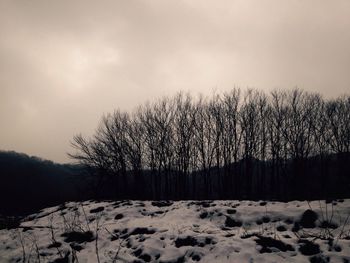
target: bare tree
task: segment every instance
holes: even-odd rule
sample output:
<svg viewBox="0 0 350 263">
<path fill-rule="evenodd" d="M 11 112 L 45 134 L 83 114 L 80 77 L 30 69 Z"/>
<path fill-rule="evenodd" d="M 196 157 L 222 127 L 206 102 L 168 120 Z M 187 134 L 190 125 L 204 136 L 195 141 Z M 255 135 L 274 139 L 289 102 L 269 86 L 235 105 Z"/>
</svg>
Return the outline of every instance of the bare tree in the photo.
<svg viewBox="0 0 350 263">
<path fill-rule="evenodd" d="M 224 93 L 223 97 L 220 103 L 224 104 L 223 105 L 223 110 L 222 115 L 223 121 L 222 142 L 221 141 L 222 146 L 223 162 L 225 176 L 224 183 L 224 192 L 227 196 L 227 198 L 238 197 L 238 195 L 240 184 L 238 174 L 237 166 L 232 167 L 232 163 L 236 164 L 239 161 L 241 148 L 241 133 L 239 123 L 239 118 L 240 97 L 241 91 L 237 87 L 229 92 Z"/>
<path fill-rule="evenodd" d="M 196 113 L 196 109 L 192 102 L 192 97 L 188 94 L 179 93 L 174 100 L 174 120 L 173 124 L 174 134 L 174 156 L 175 160 L 174 167 L 177 173 L 176 178 L 176 188 L 180 185 L 184 186 L 185 196 L 188 195 L 187 191 L 191 189 L 193 193 L 196 193 L 196 184 L 192 176 L 192 182 L 189 181 L 190 175 L 195 168 L 195 161 L 196 159 L 194 153 L 194 137 L 195 129 Z M 176 189 L 176 193 L 180 193 L 179 189 Z"/>
<path fill-rule="evenodd" d="M 240 110 L 240 123 L 242 135 L 242 139 L 243 155 L 245 166 L 245 181 L 246 195 L 251 195 L 253 190 L 252 188 L 253 184 L 253 166 L 255 163 L 253 159 L 258 158 L 259 144 L 259 109 L 258 105 L 259 93 L 253 90 L 248 90 L 244 98 L 244 103 Z"/>
<path fill-rule="evenodd" d="M 272 164 L 271 169 L 270 192 L 278 194 L 279 190 L 278 187 L 279 185 L 279 189 L 282 185 L 280 183 L 281 169 L 283 168 L 286 151 L 285 152 L 286 146 L 283 134 L 284 128 L 286 124 L 285 120 L 286 110 L 286 93 L 281 91 L 273 91 L 271 94 L 271 101 L 268 108 L 268 134 L 269 138 L 268 149 L 269 147 L 268 154 Z"/>
<path fill-rule="evenodd" d="M 119 111 L 104 116 L 94 136 L 88 140 L 79 134 L 73 138 L 72 145 L 77 151 L 69 155 L 88 168 L 94 175 L 98 175 L 97 186 L 102 185 L 109 178 L 116 184 L 115 192 L 117 198 L 148 198 L 159 199 L 170 198 L 174 199 L 191 198 L 277 198 L 310 197 L 311 189 L 317 192 L 329 190 L 340 184 L 346 186 L 349 180 L 346 176 L 350 144 L 350 99 L 347 95 L 334 100 L 325 101 L 319 94 L 310 93 L 297 89 L 286 91 L 272 91 L 268 96 L 264 92 L 249 89 L 241 97 L 241 91 L 236 88 L 229 92 L 214 95 L 209 98 L 200 97 L 195 100 L 188 94 L 178 93 L 174 98 L 164 98 L 154 103 L 141 106 L 131 114 Z M 334 162 L 329 154 L 336 154 L 337 173 L 330 178 L 330 169 Z M 322 181 L 322 187 L 313 185 L 314 180 Z"/>
</svg>

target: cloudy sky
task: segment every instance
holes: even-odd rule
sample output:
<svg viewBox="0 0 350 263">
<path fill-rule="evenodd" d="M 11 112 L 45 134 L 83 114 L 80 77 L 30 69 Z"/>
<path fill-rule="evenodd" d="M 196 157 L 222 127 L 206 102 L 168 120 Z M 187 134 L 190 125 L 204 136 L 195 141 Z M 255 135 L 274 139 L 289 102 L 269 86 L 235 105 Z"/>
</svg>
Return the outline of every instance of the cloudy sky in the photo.
<svg viewBox="0 0 350 263">
<path fill-rule="evenodd" d="M 285 89 L 297 86 L 310 91 L 319 91 L 327 98 L 350 92 L 350 1 L 311 0 L 307 1 L 295 0 L 230 0 L 226 1 L 210 0 L 197 0 L 99 1 L 0 0 L 0 149 L 17 151 L 39 156 L 59 162 L 69 161 L 66 153 L 70 151 L 70 141 L 74 134 L 92 135 L 102 114 L 117 108 L 130 111 L 139 104 L 182 90 L 196 93 L 211 94 L 213 90 L 222 91 L 238 86 L 243 88 L 250 87 L 266 90 L 277 88 Z"/>
</svg>

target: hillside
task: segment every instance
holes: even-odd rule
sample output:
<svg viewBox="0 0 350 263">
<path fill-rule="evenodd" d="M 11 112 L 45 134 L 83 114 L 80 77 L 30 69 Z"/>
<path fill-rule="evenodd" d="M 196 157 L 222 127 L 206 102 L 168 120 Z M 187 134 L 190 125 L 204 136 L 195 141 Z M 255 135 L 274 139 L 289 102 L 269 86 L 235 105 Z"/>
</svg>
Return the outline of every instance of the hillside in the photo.
<svg viewBox="0 0 350 263">
<path fill-rule="evenodd" d="M 51 161 L 41 159 L 37 157 L 31 157 L 25 154 L 14 152 L 10 152 L 0 151 L 0 213 L 11 214 L 20 214 L 31 213 L 38 209 L 58 204 L 65 201 L 79 199 L 84 197 L 86 193 L 85 189 L 87 188 L 86 176 L 83 175 L 81 166 L 66 164 L 58 164 Z"/>
<path fill-rule="evenodd" d="M 39 209 L 60 204 L 67 201 L 79 201 L 93 198 L 121 200 L 127 199 L 138 200 L 230 200 L 234 199 L 265 200 L 278 200 L 282 201 L 348 198 L 350 182 L 348 176 L 350 167 L 348 164 L 349 154 L 341 155 L 315 156 L 306 160 L 308 165 L 302 173 L 295 170 L 294 163 L 289 160 L 284 162 L 284 167 L 278 179 L 274 178 L 271 161 L 243 160 L 220 168 L 214 167 L 209 170 L 201 170 L 188 174 L 177 174 L 174 170 L 167 173 L 160 173 L 151 170 L 127 171 L 123 174 L 106 174 L 104 170 L 95 169 L 88 172 L 83 166 L 68 164 L 60 164 L 15 152 L 0 152 L 0 214 L 11 215 L 23 215 L 35 212 Z M 246 167 L 249 167 L 250 173 L 246 174 Z"/>
<path fill-rule="evenodd" d="M 16 225 L 0 231 L 0 262 L 9 262 L 136 262 L 271 262 L 350 262 L 350 228 L 349 223 L 350 199 L 326 203 L 322 201 L 304 202 L 294 201 L 286 203 L 274 202 L 228 201 L 181 201 L 177 202 L 163 201 L 106 201 L 102 202 L 92 201 L 66 203 L 60 206 L 44 209 L 39 213 L 28 216 Z"/>
</svg>

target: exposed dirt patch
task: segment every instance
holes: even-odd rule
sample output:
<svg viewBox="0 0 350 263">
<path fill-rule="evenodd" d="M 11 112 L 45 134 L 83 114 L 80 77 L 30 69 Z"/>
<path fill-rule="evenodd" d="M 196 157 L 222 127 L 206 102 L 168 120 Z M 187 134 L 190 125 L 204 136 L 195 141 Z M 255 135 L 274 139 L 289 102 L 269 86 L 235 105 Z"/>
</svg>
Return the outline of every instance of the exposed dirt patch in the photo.
<svg viewBox="0 0 350 263">
<path fill-rule="evenodd" d="M 269 253 L 273 252 L 273 248 L 277 249 L 284 252 L 289 251 L 295 251 L 295 250 L 292 245 L 288 244 L 285 243 L 279 240 L 274 239 L 270 237 L 266 237 L 257 235 L 258 238 L 256 239 L 255 240 L 258 245 L 262 246 L 260 253 Z"/>
<path fill-rule="evenodd" d="M 237 211 L 234 209 L 227 209 L 227 214 L 235 214 Z"/>
<path fill-rule="evenodd" d="M 175 245 L 177 248 L 185 246 L 189 246 L 196 247 L 194 246 L 202 247 L 212 244 L 216 244 L 216 243 L 213 238 L 209 237 L 202 238 L 204 237 L 195 238 L 191 236 L 186 236 L 188 237 L 180 237 L 175 240 Z"/>
<path fill-rule="evenodd" d="M 91 208 L 90 213 L 96 213 L 104 211 L 104 207 L 100 206 L 102 207 L 98 207 L 94 209 L 92 209 Z"/>
<path fill-rule="evenodd" d="M 150 203 L 154 206 L 159 207 L 167 207 L 173 205 L 173 202 L 171 201 L 152 201 L 152 203 Z"/>
<path fill-rule="evenodd" d="M 327 221 L 326 219 L 324 222 L 323 220 L 319 226 L 320 228 L 327 229 L 335 229 L 339 227 L 336 223 Z"/>
<path fill-rule="evenodd" d="M 302 240 L 304 239 L 298 241 L 298 242 L 300 245 L 299 250 L 303 255 L 308 256 L 315 255 L 321 252 L 320 250 L 320 246 L 319 245 L 312 242 L 308 240 Z"/>
<path fill-rule="evenodd" d="M 124 217 L 123 214 L 117 214 L 114 219 L 117 220 L 119 220 L 123 218 Z"/>
<path fill-rule="evenodd" d="M 203 219 L 207 218 L 208 216 L 208 212 L 204 211 L 206 212 L 202 212 L 200 215 L 200 218 Z"/>
<path fill-rule="evenodd" d="M 91 231 L 81 232 L 75 231 L 71 231 L 73 232 L 67 232 L 62 234 L 62 237 L 66 237 L 64 241 L 68 243 L 72 242 L 81 243 L 86 242 L 90 242 L 94 240 L 94 236 L 92 232 Z"/>
<path fill-rule="evenodd" d="M 70 247 L 74 250 L 79 252 L 80 251 L 84 248 L 84 247 L 79 244 L 73 242 L 73 243 L 70 244 Z"/>
<path fill-rule="evenodd" d="M 327 257 L 323 255 L 318 255 L 311 257 L 310 260 L 311 263 L 326 263 L 330 262 L 330 259 L 327 255 Z"/>
<path fill-rule="evenodd" d="M 283 232 L 287 231 L 287 228 L 285 226 L 281 225 L 276 228 L 278 230 L 276 231 Z"/>
<path fill-rule="evenodd" d="M 63 245 L 59 242 L 55 242 L 51 244 L 47 247 L 50 248 L 57 248 L 62 246 Z"/>
<path fill-rule="evenodd" d="M 138 235 L 149 234 L 153 234 L 157 231 L 156 230 L 151 228 L 138 227 L 136 228 L 129 233 L 129 235 Z"/>
<path fill-rule="evenodd" d="M 300 226 L 302 226 L 304 228 L 313 228 L 317 225 L 315 223 L 318 218 L 318 217 L 317 213 L 309 209 L 302 214 L 302 215 L 299 222 Z"/>
<path fill-rule="evenodd" d="M 242 226 L 242 222 L 234 219 L 228 216 L 226 216 L 225 225 L 225 227 L 233 228 L 234 227 L 240 227 Z"/>
</svg>

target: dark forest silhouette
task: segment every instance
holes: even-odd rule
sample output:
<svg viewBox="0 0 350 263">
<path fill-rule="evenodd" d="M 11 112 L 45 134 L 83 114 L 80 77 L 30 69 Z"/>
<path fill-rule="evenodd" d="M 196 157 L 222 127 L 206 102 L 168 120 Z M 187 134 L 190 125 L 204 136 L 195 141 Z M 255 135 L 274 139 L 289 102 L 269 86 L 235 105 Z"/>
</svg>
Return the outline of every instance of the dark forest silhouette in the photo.
<svg viewBox="0 0 350 263">
<path fill-rule="evenodd" d="M 77 151 L 69 155 L 85 167 L 95 176 L 97 184 L 97 196 L 108 198 L 159 199 L 277 199 L 282 200 L 299 199 L 330 198 L 349 196 L 350 182 L 349 154 L 350 146 L 350 97 L 346 95 L 336 99 L 324 100 L 320 94 L 307 92 L 297 89 L 282 91 L 277 90 L 268 94 L 255 90 L 249 90 L 243 93 L 240 89 L 235 89 L 223 94 L 215 94 L 209 98 L 193 98 L 188 94 L 181 93 L 171 98 L 164 98 L 154 103 L 149 103 L 141 106 L 132 113 L 123 112 L 118 110 L 103 117 L 95 135 L 88 139 L 80 135 L 75 136 L 72 144 Z"/>
<path fill-rule="evenodd" d="M 49 206 L 56 205 L 69 200 L 76 200 L 80 199 L 91 198 L 93 194 L 89 194 L 91 185 L 91 181 L 89 181 L 87 175 L 84 175 L 83 168 L 79 166 L 66 164 L 59 164 L 36 157 L 31 157 L 25 154 L 13 152 L 0 151 L 0 214 L 23 214 L 30 213 L 42 208 Z"/>
</svg>

